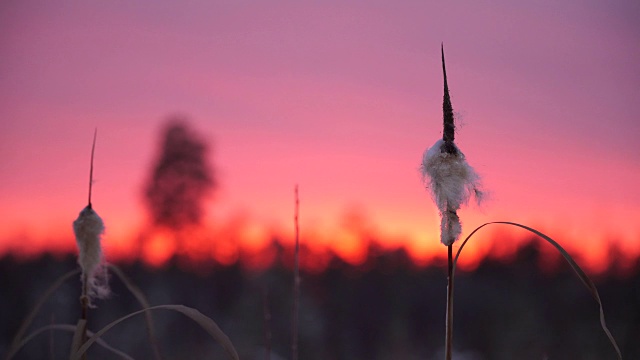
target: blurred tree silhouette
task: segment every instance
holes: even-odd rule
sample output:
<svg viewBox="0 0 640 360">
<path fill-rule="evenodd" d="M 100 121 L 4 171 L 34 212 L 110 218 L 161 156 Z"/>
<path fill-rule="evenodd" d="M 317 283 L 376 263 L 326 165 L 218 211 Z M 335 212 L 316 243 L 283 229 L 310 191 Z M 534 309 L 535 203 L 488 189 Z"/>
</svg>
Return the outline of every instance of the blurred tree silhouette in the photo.
<svg viewBox="0 0 640 360">
<path fill-rule="evenodd" d="M 162 141 L 159 155 L 152 170 L 151 177 L 145 187 L 144 194 L 153 225 L 167 228 L 174 231 L 180 231 L 191 226 L 200 225 L 203 214 L 203 202 L 217 186 L 212 169 L 207 162 L 208 145 L 189 126 L 185 118 L 173 116 L 167 122 L 162 133 Z"/>
</svg>

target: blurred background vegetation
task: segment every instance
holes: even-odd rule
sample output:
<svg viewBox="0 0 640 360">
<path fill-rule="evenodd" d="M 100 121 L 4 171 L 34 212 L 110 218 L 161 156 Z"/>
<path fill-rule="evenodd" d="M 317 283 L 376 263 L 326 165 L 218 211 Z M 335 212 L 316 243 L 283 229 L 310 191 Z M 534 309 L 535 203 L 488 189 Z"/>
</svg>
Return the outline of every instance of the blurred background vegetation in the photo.
<svg viewBox="0 0 640 360">
<path fill-rule="evenodd" d="M 302 272 L 300 311 L 300 359 L 438 359 L 443 356 L 446 277 L 444 266 L 437 264 L 426 267 L 417 267 L 404 251 L 384 252 L 372 245 L 367 261 L 361 266 L 352 266 L 333 256 L 328 268 L 321 272 Z M 534 241 L 519 250 L 511 261 L 486 259 L 472 272 L 459 271 L 456 280 L 454 344 L 457 359 L 615 359 L 615 353 L 600 327 L 596 303 L 565 263 L 544 266 L 539 243 Z M 181 304 L 195 308 L 214 319 L 236 346 L 242 359 L 265 359 L 267 346 L 272 359 L 290 359 L 292 292 L 292 251 L 273 242 L 278 254 L 275 263 L 265 271 L 251 270 L 239 263 L 227 266 L 209 262 L 196 265 L 183 258 L 174 257 L 162 268 L 151 269 L 138 262 L 119 265 L 143 291 L 152 305 Z M 75 257 L 44 256 L 28 261 L 20 261 L 10 256 L 0 259 L 0 353 L 5 353 L 22 320 L 56 278 L 77 267 Z M 640 261 L 632 268 L 618 269 L 614 266 L 594 279 L 602 297 L 609 327 L 619 343 L 625 359 L 640 359 Z M 154 317 L 160 348 L 165 359 L 223 358 L 222 350 L 203 330 L 180 314 L 169 312 L 155 312 Z M 49 299 L 38 315 L 30 331 L 52 323 L 76 324 L 79 310 L 80 281 L 69 280 Z M 106 342 L 138 359 L 153 358 L 143 317 L 136 317 L 118 326 L 104 336 Z M 95 331 L 119 317 L 139 309 L 139 304 L 118 279 L 112 276 L 112 298 L 97 302 L 98 308 L 90 311 L 89 328 Z M 18 354 L 17 359 L 55 359 L 67 357 L 72 333 L 44 332 Z M 113 358 L 111 354 L 94 345 L 89 354 L 92 359 Z M 271 320 L 264 315 L 266 306 Z M 266 345 L 268 332 L 272 337 Z"/>
</svg>

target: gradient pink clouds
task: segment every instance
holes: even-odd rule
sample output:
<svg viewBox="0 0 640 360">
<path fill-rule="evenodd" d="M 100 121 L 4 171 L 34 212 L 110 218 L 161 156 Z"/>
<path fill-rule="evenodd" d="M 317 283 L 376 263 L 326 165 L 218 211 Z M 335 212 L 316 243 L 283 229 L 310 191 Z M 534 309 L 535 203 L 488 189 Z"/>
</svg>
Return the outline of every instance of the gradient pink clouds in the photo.
<svg viewBox="0 0 640 360">
<path fill-rule="evenodd" d="M 123 248 L 146 220 L 139 195 L 155 150 L 160 122 L 174 111 L 191 116 L 194 126 L 214 142 L 212 158 L 220 172 L 221 190 L 210 206 L 210 223 L 221 224 L 241 213 L 262 233 L 291 227 L 293 184 L 300 184 L 302 230 L 332 234 L 340 232 L 342 217 L 356 207 L 395 245 L 402 243 L 425 259 L 438 252 L 438 215 L 420 181 L 418 169 L 422 152 L 440 136 L 442 85 L 439 46 L 444 41 L 453 107 L 460 115 L 457 142 L 482 177 L 493 198 L 480 210 L 472 208 L 461 212 L 465 233 L 485 220 L 509 220 L 530 223 L 568 243 L 573 250 L 598 249 L 613 240 L 633 253 L 640 254 L 640 200 L 639 101 L 640 77 L 639 6 L 633 1 L 604 5 L 597 2 L 466 3 L 429 4 L 421 1 L 325 2 L 321 3 L 224 1 L 51 4 L 42 0 L 0 4 L 0 254 L 30 238 L 34 248 L 72 248 L 70 223 L 84 205 L 92 129 L 98 127 L 94 204 L 107 226 L 106 242 Z"/>
</svg>

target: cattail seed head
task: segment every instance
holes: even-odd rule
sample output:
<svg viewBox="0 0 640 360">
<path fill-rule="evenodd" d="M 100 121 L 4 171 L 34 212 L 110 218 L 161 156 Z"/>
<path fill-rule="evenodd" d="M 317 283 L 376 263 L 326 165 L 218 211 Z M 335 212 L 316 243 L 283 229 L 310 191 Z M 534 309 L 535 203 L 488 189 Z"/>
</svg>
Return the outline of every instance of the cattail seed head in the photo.
<svg viewBox="0 0 640 360">
<path fill-rule="evenodd" d="M 440 139 L 424 153 L 421 168 L 423 179 L 433 198 L 441 215 L 441 242 L 445 245 L 451 245 L 459 236 L 461 232 L 461 226 L 457 211 L 462 205 L 466 205 L 472 196 L 480 203 L 483 193 L 479 185 L 480 178 L 473 168 L 468 164 L 464 155 L 453 143 L 455 153 L 444 152 L 445 140 Z"/>
<path fill-rule="evenodd" d="M 461 233 L 461 223 L 457 212 L 463 204 L 467 204 L 472 195 L 479 203 L 482 198 L 483 193 L 479 185 L 480 178 L 472 167 L 467 163 L 464 155 L 454 143 L 455 135 L 455 128 L 453 112 L 447 80 L 443 46 L 441 46 L 444 83 L 443 110 L 443 137 L 432 146 L 424 152 L 421 167 L 423 179 L 433 198 L 439 210 L 441 217 L 441 242 L 447 246 L 453 244 L 459 237 Z"/>
<path fill-rule="evenodd" d="M 104 298 L 109 294 L 109 290 L 100 241 L 105 229 L 103 221 L 90 205 L 82 210 L 77 218 L 73 223 L 73 228 L 79 252 L 78 262 L 82 270 L 82 278 L 87 280 L 87 295 L 91 298 Z"/>
</svg>

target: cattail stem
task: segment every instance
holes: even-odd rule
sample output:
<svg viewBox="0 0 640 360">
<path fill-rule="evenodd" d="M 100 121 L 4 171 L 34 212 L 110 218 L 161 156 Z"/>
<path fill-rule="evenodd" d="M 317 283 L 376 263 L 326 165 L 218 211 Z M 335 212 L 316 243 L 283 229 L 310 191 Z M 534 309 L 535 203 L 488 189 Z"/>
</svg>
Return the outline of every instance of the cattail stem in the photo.
<svg viewBox="0 0 640 360">
<path fill-rule="evenodd" d="M 81 319 L 86 320 L 87 320 L 88 312 L 88 293 L 87 289 L 88 285 L 87 280 L 87 276 L 83 276 L 82 288 L 81 301 Z"/>
<path fill-rule="evenodd" d="M 80 345 L 84 344 L 87 339 L 87 332 L 88 310 L 89 306 L 88 287 L 88 278 L 85 273 L 82 276 L 82 292 L 80 300 L 81 304 L 81 319 L 85 321 L 84 324 L 84 328 L 82 329 Z M 87 353 L 85 352 L 82 356 L 82 360 L 87 360 Z"/>
<path fill-rule="evenodd" d="M 299 215 L 299 207 L 298 184 L 295 187 L 295 212 L 294 216 L 295 232 L 295 241 L 294 264 L 294 277 L 293 292 L 292 337 L 292 360 L 298 360 L 298 337 L 299 307 L 300 287 L 299 264 L 299 223 L 298 219 Z"/>
<path fill-rule="evenodd" d="M 447 246 L 448 250 L 448 275 L 447 294 L 446 317 L 446 326 L 445 349 L 445 360 L 452 360 L 452 349 L 453 327 L 453 266 L 452 245 Z"/>
</svg>

